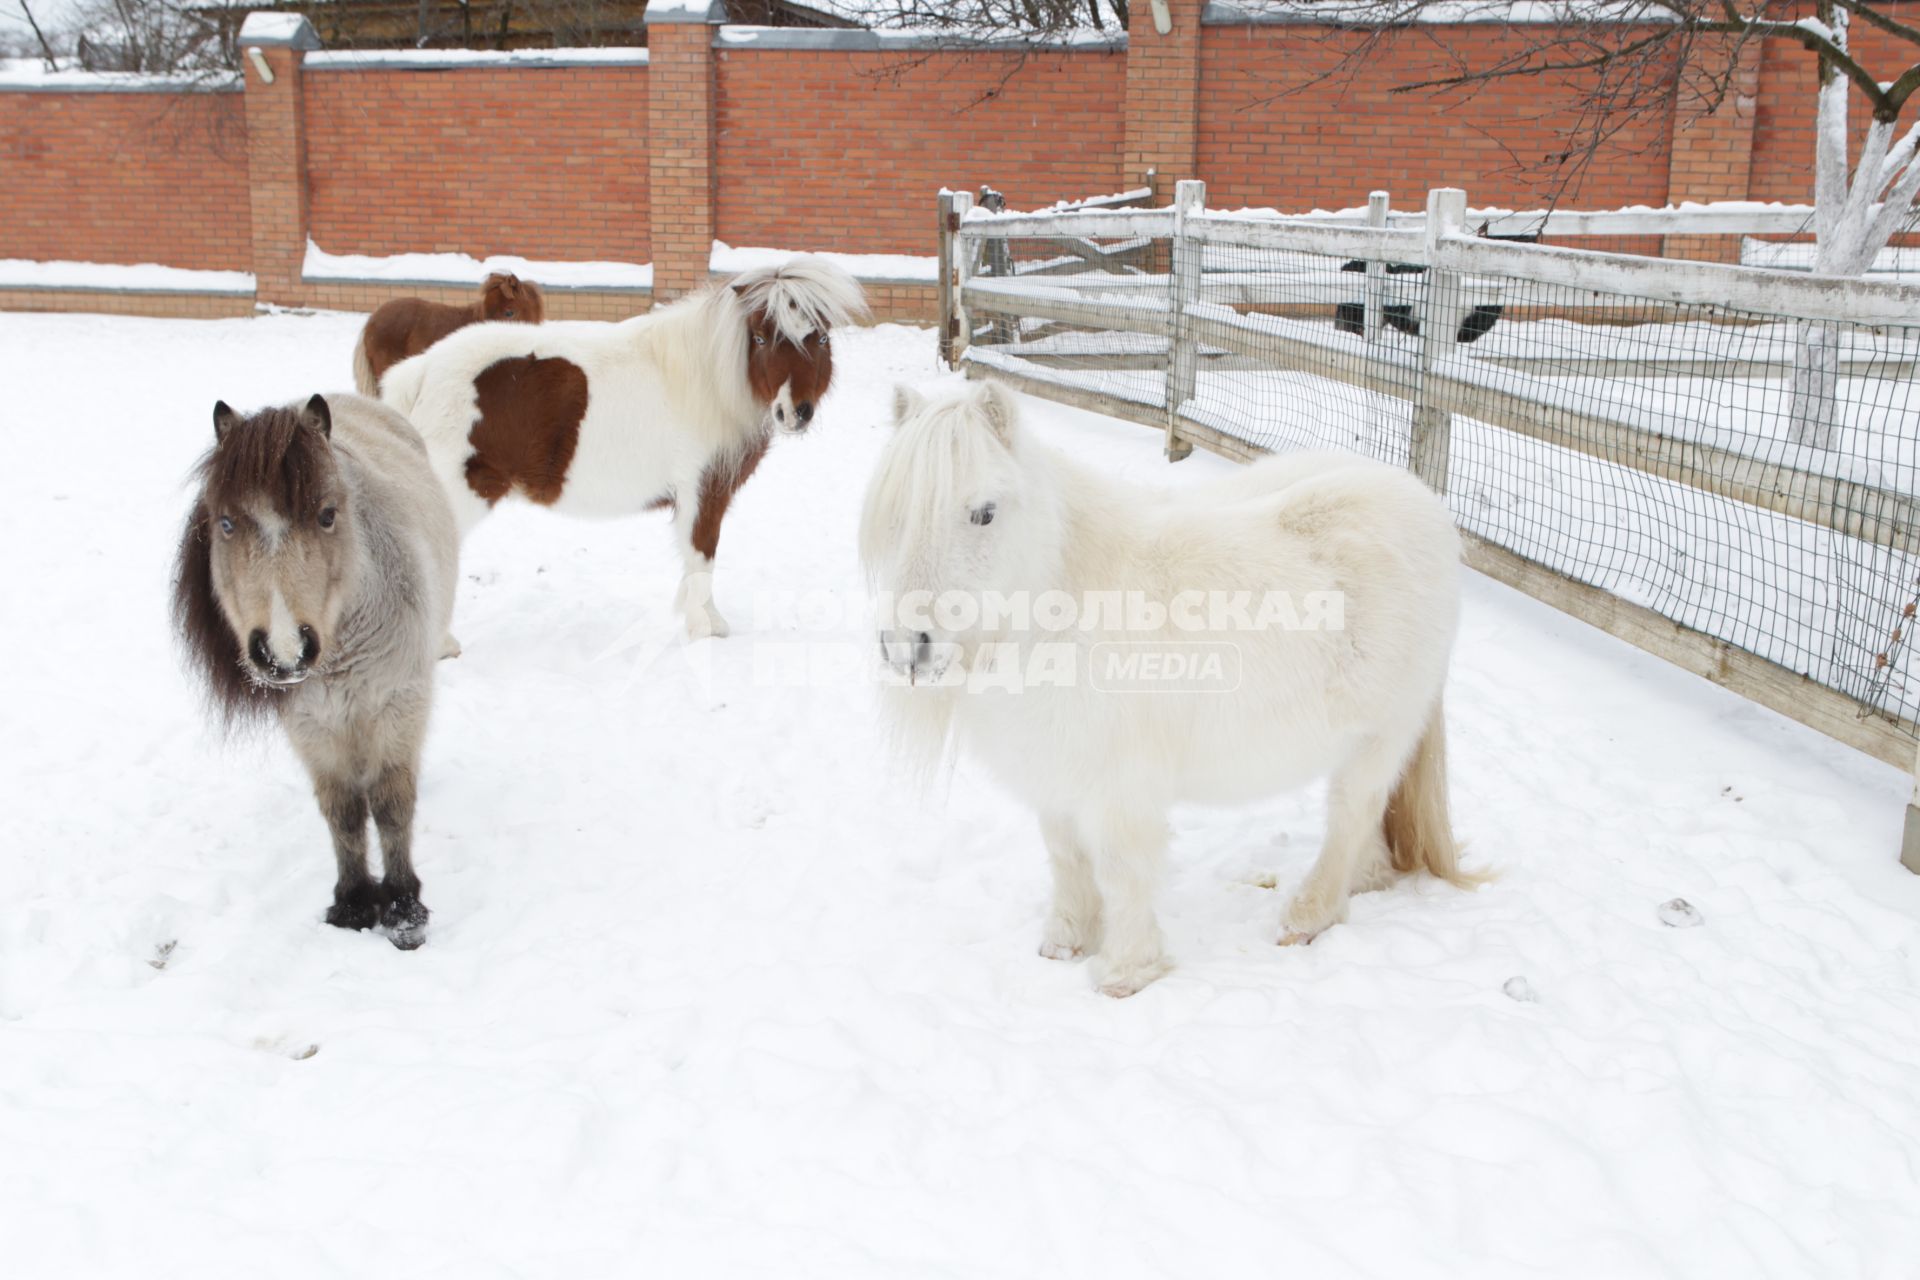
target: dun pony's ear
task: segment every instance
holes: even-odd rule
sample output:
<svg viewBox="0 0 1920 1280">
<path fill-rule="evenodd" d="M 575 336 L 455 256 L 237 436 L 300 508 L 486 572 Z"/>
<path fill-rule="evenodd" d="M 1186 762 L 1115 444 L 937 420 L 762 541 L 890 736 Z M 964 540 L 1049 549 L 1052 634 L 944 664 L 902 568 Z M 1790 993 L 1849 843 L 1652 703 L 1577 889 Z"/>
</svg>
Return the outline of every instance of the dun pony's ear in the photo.
<svg viewBox="0 0 1920 1280">
<path fill-rule="evenodd" d="M 1017 407 L 1011 392 L 999 383 L 991 380 L 981 382 L 978 402 L 986 417 L 990 427 L 1003 444 L 1012 445 L 1018 419 Z"/>
<path fill-rule="evenodd" d="M 918 414 L 926 405 L 925 397 L 915 390 L 905 385 L 895 385 L 893 404 L 894 425 L 898 426 L 903 424 L 910 418 Z"/>
<path fill-rule="evenodd" d="M 301 416 L 302 425 L 316 429 L 325 438 L 330 438 L 332 422 L 329 405 L 322 395 L 315 393 L 302 409 Z"/>
<path fill-rule="evenodd" d="M 521 291 L 521 284 L 516 275 L 509 273 L 502 273 L 498 278 L 500 292 L 505 298 L 512 299 L 517 298 Z"/>
<path fill-rule="evenodd" d="M 217 401 L 213 411 L 213 419 L 216 439 L 216 443 L 223 443 L 228 433 L 240 420 L 240 416 L 223 401 Z"/>
</svg>

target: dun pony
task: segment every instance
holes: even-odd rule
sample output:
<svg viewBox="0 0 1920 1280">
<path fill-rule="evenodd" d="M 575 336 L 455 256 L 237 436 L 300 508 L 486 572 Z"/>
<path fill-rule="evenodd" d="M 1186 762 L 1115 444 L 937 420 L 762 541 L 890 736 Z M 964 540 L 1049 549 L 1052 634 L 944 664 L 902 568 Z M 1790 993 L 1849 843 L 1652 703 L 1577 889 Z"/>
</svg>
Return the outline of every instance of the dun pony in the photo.
<svg viewBox="0 0 1920 1280">
<path fill-rule="evenodd" d="M 352 930 L 382 925 L 395 945 L 408 950 L 423 942 L 428 915 L 410 853 L 417 777 L 432 698 L 434 669 L 452 607 L 458 546 L 455 526 L 417 435 L 401 416 L 377 402 L 342 393 L 241 417 L 222 402 L 214 407 L 215 445 L 198 467 L 199 488 L 179 542 L 173 590 L 174 623 L 216 711 L 229 726 L 277 718 L 307 770 L 332 838 L 338 873 L 327 923 Z M 368 869 L 368 816 L 379 831 L 384 877 L 376 882 Z"/>
</svg>

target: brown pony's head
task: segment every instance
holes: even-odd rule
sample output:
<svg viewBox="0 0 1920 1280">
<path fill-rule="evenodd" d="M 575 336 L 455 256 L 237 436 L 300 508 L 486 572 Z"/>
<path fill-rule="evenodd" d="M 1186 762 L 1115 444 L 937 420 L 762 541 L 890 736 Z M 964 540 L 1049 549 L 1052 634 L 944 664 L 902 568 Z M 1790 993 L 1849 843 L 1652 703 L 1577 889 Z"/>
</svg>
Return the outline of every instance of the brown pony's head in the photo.
<svg viewBox="0 0 1920 1280">
<path fill-rule="evenodd" d="M 799 433 L 809 426 L 818 403 L 831 385 L 833 363 L 829 330 L 865 315 L 866 306 L 859 284 L 843 269 L 824 259 L 799 256 L 775 268 L 759 268 L 742 274 L 731 286 L 748 329 L 747 374 L 754 400 L 770 409 L 776 430 Z"/>
<path fill-rule="evenodd" d="M 223 402 L 214 406 L 215 446 L 197 467 L 201 490 L 185 524 L 177 556 L 173 605 L 175 626 L 207 684 L 214 703 L 229 723 L 272 710 L 273 694 L 304 681 L 331 649 L 357 556 L 348 495 L 330 444 L 331 416 L 326 400 L 317 394 L 304 404 L 264 410 L 243 419 Z"/>
<path fill-rule="evenodd" d="M 497 272 L 488 275 L 482 285 L 481 294 L 482 317 L 490 321 L 513 321 L 537 324 L 544 320 L 544 298 L 537 285 L 520 279 L 512 273 Z"/>
</svg>

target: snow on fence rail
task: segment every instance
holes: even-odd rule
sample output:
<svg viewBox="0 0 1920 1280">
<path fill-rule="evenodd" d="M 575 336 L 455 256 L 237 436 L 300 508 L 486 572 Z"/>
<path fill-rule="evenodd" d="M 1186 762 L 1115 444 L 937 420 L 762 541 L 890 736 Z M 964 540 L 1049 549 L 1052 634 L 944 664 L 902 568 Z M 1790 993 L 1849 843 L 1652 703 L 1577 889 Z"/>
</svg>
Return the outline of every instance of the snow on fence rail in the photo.
<svg viewBox="0 0 1920 1280">
<path fill-rule="evenodd" d="M 1207 212 L 1202 183 L 1181 183 L 1173 207 L 1018 214 L 980 212 L 965 193 L 941 193 L 942 355 L 968 372 L 1159 429 L 1176 461 L 1197 445 L 1241 460 L 1300 447 L 1344 448 L 1409 467 L 1449 498 L 1473 567 L 1883 760 L 1913 771 L 1920 738 L 1920 667 L 1911 645 L 1920 581 L 1920 286 L 1489 240 L 1468 231 L 1518 214 L 1467 211 L 1463 192 L 1434 191 L 1418 224 L 1397 223 L 1380 194 L 1365 218 Z M 1800 210 L 1742 208 L 1585 214 L 1556 234 L 1779 234 Z M 1914 806 L 1903 861 L 1920 872 L 1920 805 Z"/>
</svg>

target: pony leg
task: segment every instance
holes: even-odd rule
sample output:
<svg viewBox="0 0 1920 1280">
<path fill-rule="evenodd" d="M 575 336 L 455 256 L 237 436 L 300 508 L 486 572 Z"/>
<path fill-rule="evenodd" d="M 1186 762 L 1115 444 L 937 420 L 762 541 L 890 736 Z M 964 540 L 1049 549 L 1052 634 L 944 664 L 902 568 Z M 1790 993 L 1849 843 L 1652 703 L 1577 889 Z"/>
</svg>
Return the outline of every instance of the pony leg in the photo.
<svg viewBox="0 0 1920 1280">
<path fill-rule="evenodd" d="M 1133 995 L 1171 969 L 1152 905 L 1168 841 L 1168 828 L 1160 814 L 1121 813 L 1105 815 L 1081 829 L 1103 908 L 1104 924 L 1098 989 L 1103 994 L 1118 998 Z"/>
<path fill-rule="evenodd" d="M 378 921 L 380 892 L 367 871 L 367 799 L 361 791 L 346 780 L 328 775 L 315 776 L 315 796 L 329 827 L 336 857 L 337 871 L 334 901 L 324 917 L 330 926 L 360 930 L 370 928 Z"/>
<path fill-rule="evenodd" d="M 1327 831 L 1321 853 L 1283 914 L 1281 946 L 1309 943 L 1322 931 L 1346 919 L 1350 895 L 1355 891 L 1381 887 L 1390 873 L 1383 823 L 1386 806 L 1405 753 L 1385 751 L 1376 740 L 1336 772 L 1329 785 Z"/>
<path fill-rule="evenodd" d="M 380 836 L 384 869 L 381 920 L 396 948 L 412 950 L 424 943 L 429 911 L 419 899 L 420 883 L 411 860 L 411 833 L 417 790 L 414 768 L 406 764 L 389 764 L 380 770 L 368 792 L 371 811 Z"/>
<path fill-rule="evenodd" d="M 675 503 L 674 534 L 683 562 L 683 575 L 676 592 L 675 607 L 682 614 L 688 639 L 724 638 L 730 634 L 729 624 L 714 605 L 712 597 L 713 554 L 717 547 L 719 514 L 703 510 L 709 498 L 704 489 L 696 496 Z M 719 507 L 720 514 L 725 510 L 724 500 Z"/>
<path fill-rule="evenodd" d="M 1102 930 L 1102 901 L 1089 856 L 1080 843 L 1071 819 L 1058 816 L 1045 816 L 1039 821 L 1053 872 L 1053 899 L 1038 953 L 1049 959 L 1074 959 L 1100 950 Z"/>
</svg>

